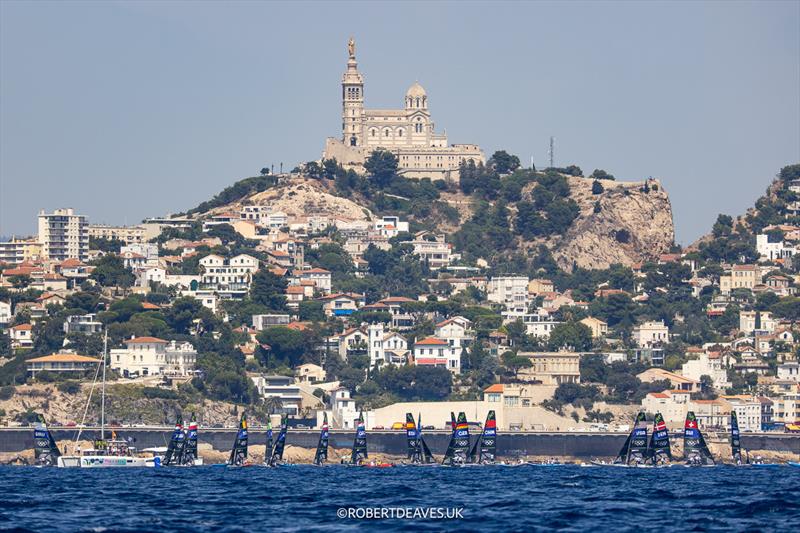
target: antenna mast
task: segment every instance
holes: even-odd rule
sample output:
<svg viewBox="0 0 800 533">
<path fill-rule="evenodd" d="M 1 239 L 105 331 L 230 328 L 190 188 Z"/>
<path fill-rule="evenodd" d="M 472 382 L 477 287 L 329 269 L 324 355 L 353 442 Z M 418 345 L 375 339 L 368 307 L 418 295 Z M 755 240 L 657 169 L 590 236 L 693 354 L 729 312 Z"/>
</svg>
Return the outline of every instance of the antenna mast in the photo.
<svg viewBox="0 0 800 533">
<path fill-rule="evenodd" d="M 552 135 L 550 138 L 549 145 L 549 150 L 548 152 L 550 169 L 555 167 L 554 162 L 554 143 L 555 139 Z"/>
</svg>

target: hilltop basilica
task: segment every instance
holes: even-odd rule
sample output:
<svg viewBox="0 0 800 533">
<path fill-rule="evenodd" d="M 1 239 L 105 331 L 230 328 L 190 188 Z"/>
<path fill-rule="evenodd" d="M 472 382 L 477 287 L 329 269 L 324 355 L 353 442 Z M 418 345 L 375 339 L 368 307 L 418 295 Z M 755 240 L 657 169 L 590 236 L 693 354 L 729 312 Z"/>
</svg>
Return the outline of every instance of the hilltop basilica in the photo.
<svg viewBox="0 0 800 533">
<path fill-rule="evenodd" d="M 456 144 L 448 146 L 446 134 L 436 133 L 429 109 L 427 93 L 421 85 L 415 82 L 406 92 L 403 109 L 364 109 L 364 77 L 358 70 L 355 55 L 355 41 L 351 38 L 348 44 L 349 59 L 342 80 L 342 138 L 327 138 L 323 159 L 334 158 L 346 168 L 363 171 L 363 163 L 372 151 L 379 148 L 392 151 L 398 158 L 399 174 L 411 178 L 431 178 L 458 181 L 458 169 L 460 162 L 472 159 L 476 164 L 484 161 L 484 155 L 479 146 L 471 144 Z"/>
</svg>

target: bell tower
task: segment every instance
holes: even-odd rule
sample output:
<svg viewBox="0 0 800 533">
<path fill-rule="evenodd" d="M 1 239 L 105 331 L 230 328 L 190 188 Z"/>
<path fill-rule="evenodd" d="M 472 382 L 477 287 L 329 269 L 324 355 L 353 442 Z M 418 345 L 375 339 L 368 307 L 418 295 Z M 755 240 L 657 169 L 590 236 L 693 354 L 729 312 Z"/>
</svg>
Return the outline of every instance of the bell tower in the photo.
<svg viewBox="0 0 800 533">
<path fill-rule="evenodd" d="M 351 37 L 348 43 L 348 50 L 349 58 L 347 64 L 347 69 L 342 78 L 342 97 L 343 105 L 342 128 L 342 141 L 347 146 L 363 146 L 363 131 L 364 85 L 363 77 L 357 69 L 357 62 L 355 56 L 355 40 Z"/>
</svg>

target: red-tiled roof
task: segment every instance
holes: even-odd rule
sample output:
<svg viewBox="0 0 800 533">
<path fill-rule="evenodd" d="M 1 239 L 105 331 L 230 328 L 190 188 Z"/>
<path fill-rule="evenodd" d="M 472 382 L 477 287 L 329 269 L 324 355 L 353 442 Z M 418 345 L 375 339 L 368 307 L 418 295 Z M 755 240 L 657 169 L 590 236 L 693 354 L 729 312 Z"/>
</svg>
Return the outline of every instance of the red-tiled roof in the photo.
<svg viewBox="0 0 800 533">
<path fill-rule="evenodd" d="M 426 345 L 447 346 L 448 342 L 444 340 L 433 337 L 429 337 L 415 343 L 415 345 Z"/>
<path fill-rule="evenodd" d="M 26 363 L 35 362 L 76 362 L 99 363 L 101 360 L 81 355 L 65 353 L 58 354 L 54 354 L 47 356 L 40 357 L 27 360 Z"/>
<path fill-rule="evenodd" d="M 485 394 L 486 393 L 500 393 L 504 392 L 504 385 L 502 384 L 494 384 L 484 389 Z"/>
<path fill-rule="evenodd" d="M 136 337 L 123 341 L 127 344 L 134 343 L 157 343 L 161 344 L 162 343 L 167 345 L 168 341 L 153 337 L 145 336 L 143 337 Z"/>
</svg>

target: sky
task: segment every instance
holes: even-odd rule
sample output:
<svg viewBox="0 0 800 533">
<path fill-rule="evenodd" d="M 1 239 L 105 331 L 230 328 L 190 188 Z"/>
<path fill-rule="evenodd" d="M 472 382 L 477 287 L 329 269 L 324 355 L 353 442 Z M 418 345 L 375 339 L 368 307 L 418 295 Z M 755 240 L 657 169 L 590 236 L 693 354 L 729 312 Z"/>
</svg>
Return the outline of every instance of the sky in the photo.
<svg viewBox="0 0 800 533">
<path fill-rule="evenodd" d="M 549 137 L 555 137 L 555 165 L 578 164 L 586 174 L 599 167 L 623 180 L 660 179 L 671 197 L 678 243 L 687 244 L 709 230 L 718 213 L 742 214 L 766 188 L 782 166 L 800 162 L 800 2 L 461 2 L 324 2 L 21 2 L 5 0 L 0 1 L 0 236 L 35 234 L 37 211 L 70 206 L 94 223 L 135 224 L 147 217 L 184 211 L 267 165 L 286 169 L 321 156 L 326 136 L 340 136 L 341 78 L 347 58 L 347 38 L 355 36 L 367 107 L 402 108 L 405 91 L 416 79 L 425 87 L 437 131 L 446 130 L 451 143 L 480 143 L 487 156 L 502 148 L 541 168 L 547 165 Z"/>
</svg>

